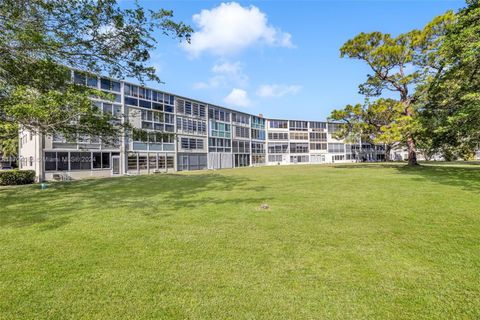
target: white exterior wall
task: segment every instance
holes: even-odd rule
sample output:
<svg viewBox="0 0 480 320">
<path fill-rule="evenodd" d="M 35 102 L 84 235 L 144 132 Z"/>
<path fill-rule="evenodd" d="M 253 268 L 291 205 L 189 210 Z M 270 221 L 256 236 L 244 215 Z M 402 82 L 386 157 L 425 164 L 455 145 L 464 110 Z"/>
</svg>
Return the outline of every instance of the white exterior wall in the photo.
<svg viewBox="0 0 480 320">
<path fill-rule="evenodd" d="M 327 128 L 317 127 L 313 130 L 309 121 L 306 130 L 300 130 L 296 131 L 290 130 L 290 121 L 286 119 L 288 128 L 271 128 L 269 119 L 265 119 L 265 140 L 252 140 L 251 130 L 253 116 L 233 110 L 196 101 L 207 106 L 205 117 L 177 113 L 177 107 L 175 103 L 174 118 L 175 143 L 171 144 L 158 143 L 141 145 L 133 143 L 132 139 L 126 136 L 120 137 L 121 144 L 113 149 L 98 144 L 76 143 L 54 143 L 50 137 L 33 136 L 30 140 L 28 133 L 20 132 L 20 139 L 23 139 L 19 152 L 20 156 L 25 159 L 23 169 L 32 169 L 36 171 L 38 180 L 50 180 L 61 173 L 66 174 L 73 179 L 79 179 L 91 177 L 105 177 L 113 175 L 112 169 L 102 169 L 57 171 L 51 171 L 44 173 L 44 152 L 114 152 L 119 154 L 120 164 L 120 170 L 119 175 L 130 174 L 149 173 L 156 172 L 160 170 L 150 168 L 150 164 L 144 169 L 132 170 L 128 171 L 128 155 L 134 153 L 137 158 L 137 167 L 140 163 L 139 156 L 173 156 L 173 162 L 174 168 L 169 170 L 177 170 L 179 154 L 185 155 L 190 154 L 202 154 L 207 156 L 207 165 L 209 169 L 231 168 L 235 166 L 235 161 L 232 142 L 230 152 L 209 152 L 210 123 L 208 109 L 212 107 L 225 110 L 231 114 L 235 113 L 250 116 L 249 124 L 235 123 L 232 118 L 222 123 L 229 123 L 231 129 L 230 142 L 234 140 L 250 142 L 250 163 L 252 167 L 252 142 L 263 143 L 265 147 L 265 164 L 271 165 L 284 164 L 295 164 L 295 159 L 290 157 L 308 157 L 308 162 L 297 162 L 301 164 L 310 163 L 354 162 L 356 160 L 346 160 L 345 152 L 332 154 L 325 150 L 310 150 L 310 132 L 323 132 L 327 134 L 327 141 L 320 141 L 324 143 L 343 143 L 345 142 L 333 139 Z M 125 104 L 126 83 L 122 81 L 116 81 L 120 83 L 120 91 L 114 91 L 121 99 L 112 104 L 121 105 L 122 114 L 126 116 L 122 120 L 122 123 L 127 121 L 135 128 L 142 128 L 142 110 L 151 110 L 140 106 L 134 107 Z M 176 116 L 187 117 L 194 119 L 200 119 L 205 121 L 207 134 L 202 135 L 194 133 L 180 132 L 177 128 Z M 307 134 L 309 138 L 302 140 L 270 140 L 267 134 L 272 132 L 280 132 L 289 134 L 293 132 L 302 132 Z M 181 147 L 181 137 L 200 139 L 203 141 L 203 149 L 187 150 Z M 286 153 L 280 153 L 268 154 L 268 143 L 279 143 L 288 144 L 288 149 Z M 309 153 L 295 153 L 290 150 L 291 143 L 304 143 L 308 145 Z M 250 132 L 249 138 L 244 138 L 236 135 L 235 126 L 247 128 Z M 175 96 L 175 100 L 179 99 L 195 102 L 194 100 L 165 93 L 165 95 Z M 343 160 L 333 160 L 334 155 L 343 155 Z M 269 155 L 275 155 L 280 159 L 269 161 Z M 171 105 L 172 101 L 164 100 L 165 104 Z M 100 81 L 97 82 L 98 88 L 100 88 Z M 112 168 L 112 158 L 109 164 Z M 150 101 L 144 97 L 145 102 Z"/>
<path fill-rule="evenodd" d="M 36 181 L 41 181 L 43 177 L 42 178 L 43 171 L 42 162 L 43 164 L 41 151 L 42 149 L 42 142 L 41 135 L 32 133 L 32 132 L 25 130 L 20 130 L 19 135 L 19 158 L 18 165 L 21 170 L 35 170 L 36 174 Z"/>
</svg>

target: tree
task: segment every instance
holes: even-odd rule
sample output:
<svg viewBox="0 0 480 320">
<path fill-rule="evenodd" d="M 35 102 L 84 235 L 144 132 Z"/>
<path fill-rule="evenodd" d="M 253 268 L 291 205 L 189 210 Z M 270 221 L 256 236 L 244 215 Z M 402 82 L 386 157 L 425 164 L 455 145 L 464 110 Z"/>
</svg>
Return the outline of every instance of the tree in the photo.
<svg viewBox="0 0 480 320">
<path fill-rule="evenodd" d="M 112 98 L 96 90 L 76 85 L 70 81 L 69 68 L 105 74 L 115 78 L 133 77 L 143 83 L 146 79 L 160 81 L 153 67 L 147 65 L 150 58 L 149 51 L 154 48 L 157 42 L 153 35 L 154 30 L 160 30 L 163 34 L 177 38 L 189 40 L 192 29 L 183 23 L 177 23 L 172 20 L 173 12 L 162 9 L 156 12 L 145 9 L 137 5 L 132 9 L 123 9 L 113 0 L 1 0 L 0 13 L 0 127 L 17 126 L 36 132 L 47 134 L 59 133 L 71 137 L 82 135 L 98 134 L 104 140 L 113 139 L 122 131 L 122 126 L 110 116 L 103 114 L 94 106 L 89 98 L 94 95 L 107 99 Z"/>
<path fill-rule="evenodd" d="M 429 61 L 434 61 L 437 66 L 435 76 L 430 77 L 424 86 L 427 93 L 422 101 L 421 116 L 422 125 L 426 128 L 425 136 L 430 139 L 433 147 L 440 150 L 451 159 L 458 157 L 468 159 L 475 149 L 479 149 L 480 133 L 480 57 L 479 53 L 480 41 L 480 6 L 478 0 L 467 1 L 468 6 L 462 9 L 456 14 L 454 22 L 448 25 L 436 51 L 436 55 Z"/>
<path fill-rule="evenodd" d="M 395 37 L 380 32 L 362 33 L 347 41 L 340 49 L 341 57 L 347 57 L 364 61 L 374 73 L 367 75 L 367 81 L 359 86 L 360 92 L 368 98 L 380 96 L 386 92 L 392 92 L 398 94 L 398 100 L 402 107 L 401 117 L 397 117 L 385 134 L 390 133 L 400 134 L 399 141 L 407 144 L 409 165 L 417 165 L 416 149 L 417 113 L 415 104 L 419 98 L 420 92 L 414 89 L 425 80 L 427 70 L 431 72 L 433 68 L 433 56 L 439 42 L 439 38 L 444 33 L 445 27 L 452 19 L 453 13 L 449 12 L 444 15 L 436 18 L 422 30 L 413 30 Z"/>
<path fill-rule="evenodd" d="M 413 105 L 414 97 L 409 88 L 416 83 L 420 77 L 419 71 L 409 71 L 413 63 L 416 50 L 414 37 L 413 33 L 402 34 L 395 38 L 388 34 L 383 34 L 379 32 L 373 32 L 371 33 L 362 33 L 345 43 L 340 50 L 341 52 L 341 57 L 347 57 L 365 61 L 374 73 L 367 76 L 367 81 L 360 85 L 360 92 L 368 97 L 374 97 L 379 96 L 386 90 L 399 93 L 399 100 L 403 106 L 403 116 L 407 119 L 413 117 L 414 113 Z M 417 161 L 414 135 L 412 131 L 404 130 L 406 143 L 408 148 L 408 163 L 411 165 L 416 165 Z"/>
<path fill-rule="evenodd" d="M 345 106 L 344 109 L 337 110 L 333 110 L 329 119 L 341 122 L 345 124 L 340 131 L 335 134 L 337 138 L 350 140 L 355 142 L 360 141 L 376 144 L 385 144 L 386 148 L 386 160 L 389 159 L 390 150 L 401 140 L 402 134 L 401 130 L 409 127 L 403 122 L 409 119 L 404 119 L 403 112 L 403 105 L 394 99 L 389 99 L 381 98 L 371 102 L 367 99 L 364 105 L 358 104 L 354 106 L 350 105 Z"/>
</svg>

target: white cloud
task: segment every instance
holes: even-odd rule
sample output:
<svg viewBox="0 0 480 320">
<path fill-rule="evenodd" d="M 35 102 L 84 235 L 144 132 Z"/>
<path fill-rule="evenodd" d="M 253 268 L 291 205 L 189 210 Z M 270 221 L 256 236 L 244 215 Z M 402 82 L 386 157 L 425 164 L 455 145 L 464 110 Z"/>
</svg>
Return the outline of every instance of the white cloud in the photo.
<svg viewBox="0 0 480 320">
<path fill-rule="evenodd" d="M 208 81 L 204 82 L 198 82 L 194 84 L 194 89 L 203 89 L 224 87 L 229 86 L 232 84 L 238 86 L 245 86 L 248 82 L 248 77 L 243 71 L 243 64 L 238 61 L 236 62 L 220 61 L 213 66 L 211 70 L 214 75 Z"/>
<path fill-rule="evenodd" d="M 265 85 L 261 85 L 257 91 L 257 95 L 261 97 L 268 98 L 273 98 L 282 97 L 286 95 L 292 94 L 296 94 L 301 90 L 301 86 L 299 85 L 289 85 L 267 84 Z"/>
<path fill-rule="evenodd" d="M 239 4 L 235 2 L 223 3 L 216 7 L 210 10 L 205 9 L 193 16 L 194 23 L 198 26 L 198 30 L 192 35 L 190 44 L 184 42 L 182 46 L 191 56 L 195 57 L 204 52 L 209 52 L 215 55 L 224 56 L 239 52 L 250 46 L 258 44 L 264 44 L 272 46 L 289 47 L 293 47 L 291 40 L 291 35 L 280 30 L 268 24 L 267 16 L 255 6 L 243 7 Z"/>
<path fill-rule="evenodd" d="M 245 90 L 237 88 L 235 88 L 224 98 L 225 104 L 226 102 L 228 106 L 241 107 L 248 107 L 252 104 L 248 96 L 248 94 Z"/>
</svg>

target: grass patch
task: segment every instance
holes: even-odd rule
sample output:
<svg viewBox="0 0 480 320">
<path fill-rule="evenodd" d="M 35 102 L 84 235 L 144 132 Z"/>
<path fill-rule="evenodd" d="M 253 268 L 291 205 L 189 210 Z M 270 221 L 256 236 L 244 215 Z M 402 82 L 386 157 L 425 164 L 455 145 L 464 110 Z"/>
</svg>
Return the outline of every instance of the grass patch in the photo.
<svg viewBox="0 0 480 320">
<path fill-rule="evenodd" d="M 130 318 L 151 319 L 300 319 L 480 319 L 480 167 L 476 165 L 459 166 L 428 164 L 413 168 L 397 164 L 366 164 L 360 165 L 304 166 L 248 168 L 221 171 L 128 177 L 51 184 L 45 191 L 36 186 L 0 188 L 0 319 L 57 319 L 64 318 L 109 319 Z M 261 204 L 268 204 L 268 209 L 260 209 Z"/>
</svg>

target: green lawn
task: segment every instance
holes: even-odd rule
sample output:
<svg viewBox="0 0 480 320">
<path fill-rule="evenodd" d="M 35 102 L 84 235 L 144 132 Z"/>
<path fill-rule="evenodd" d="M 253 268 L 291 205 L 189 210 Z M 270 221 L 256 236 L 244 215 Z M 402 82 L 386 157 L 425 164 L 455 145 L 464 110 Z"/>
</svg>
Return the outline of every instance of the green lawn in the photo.
<svg viewBox="0 0 480 320">
<path fill-rule="evenodd" d="M 40 190 L 38 185 L 0 189 L 0 319 L 118 319 L 122 318 L 165 319 L 480 319 L 480 165 L 423 165 L 414 169 L 391 163 L 386 165 L 285 166 L 132 177 L 50 184 L 47 190 Z M 259 209 L 262 202 L 270 205 L 268 210 Z"/>
</svg>

